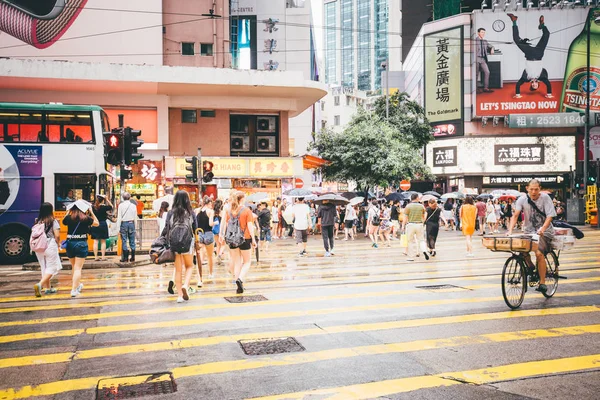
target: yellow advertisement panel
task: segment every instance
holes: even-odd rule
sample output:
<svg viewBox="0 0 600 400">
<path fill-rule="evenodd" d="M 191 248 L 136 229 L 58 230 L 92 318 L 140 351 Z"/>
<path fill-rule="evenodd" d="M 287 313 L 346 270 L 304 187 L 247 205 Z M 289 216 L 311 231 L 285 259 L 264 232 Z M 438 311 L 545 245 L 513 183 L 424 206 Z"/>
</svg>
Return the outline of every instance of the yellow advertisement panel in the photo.
<svg viewBox="0 0 600 400">
<path fill-rule="evenodd" d="M 248 166 L 248 159 L 238 158 L 216 158 L 208 157 L 201 160 L 204 161 L 209 161 L 213 163 L 213 172 L 215 178 L 229 178 L 246 177 L 249 175 Z"/>
<path fill-rule="evenodd" d="M 250 177 L 294 177 L 294 160 L 291 158 L 250 158 Z"/>
<path fill-rule="evenodd" d="M 302 175 L 302 160 L 298 158 L 254 158 L 232 157 L 203 157 L 202 161 L 209 161 L 213 163 L 213 170 L 214 178 L 290 178 Z M 184 177 L 191 172 L 185 169 L 188 164 L 185 162 L 185 158 L 174 158 L 175 170 L 174 177 Z M 202 174 L 201 170 L 198 174 Z M 169 161 L 166 165 L 169 166 Z"/>
</svg>

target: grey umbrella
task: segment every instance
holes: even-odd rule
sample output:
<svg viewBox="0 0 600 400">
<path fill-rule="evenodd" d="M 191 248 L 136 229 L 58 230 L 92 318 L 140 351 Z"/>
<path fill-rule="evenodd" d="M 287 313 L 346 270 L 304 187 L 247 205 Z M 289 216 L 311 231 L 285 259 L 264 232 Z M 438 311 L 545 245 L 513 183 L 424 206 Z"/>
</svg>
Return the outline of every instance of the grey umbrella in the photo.
<svg viewBox="0 0 600 400">
<path fill-rule="evenodd" d="M 296 188 L 288 191 L 284 193 L 283 194 L 287 196 L 300 198 L 301 197 L 305 197 L 309 196 L 313 194 L 310 190 L 298 188 Z"/>
<path fill-rule="evenodd" d="M 442 195 L 437 192 L 433 191 L 427 191 L 422 194 L 424 195 L 429 195 L 434 196 L 438 198 L 442 197 L 440 196 Z"/>
<path fill-rule="evenodd" d="M 336 205 L 344 205 L 348 203 L 349 201 L 348 199 L 339 195 L 333 194 L 327 194 L 317 197 L 313 202 L 316 204 L 323 204 L 324 201 L 328 201 Z"/>
</svg>

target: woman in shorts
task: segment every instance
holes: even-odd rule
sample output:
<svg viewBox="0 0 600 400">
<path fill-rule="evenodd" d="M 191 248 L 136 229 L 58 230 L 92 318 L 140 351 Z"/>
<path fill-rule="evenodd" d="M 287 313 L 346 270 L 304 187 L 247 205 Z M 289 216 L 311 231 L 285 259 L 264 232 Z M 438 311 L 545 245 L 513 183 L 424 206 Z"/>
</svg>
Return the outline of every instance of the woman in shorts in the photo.
<svg viewBox="0 0 600 400">
<path fill-rule="evenodd" d="M 108 217 L 108 213 L 112 211 L 113 207 L 109 200 L 103 195 L 97 195 L 93 208 L 94 212 L 99 222 L 98 227 L 92 227 L 90 231 L 92 239 L 94 239 L 93 245 L 94 261 L 106 261 L 105 255 L 106 251 L 106 242 L 109 237 L 108 222 L 107 224 Z M 100 244 L 101 258 L 98 258 L 98 244 Z"/>
<path fill-rule="evenodd" d="M 206 197 L 203 206 L 197 215 L 196 220 L 198 229 L 203 230 L 198 232 L 198 238 L 200 247 L 206 249 L 206 255 L 209 271 L 209 279 L 214 279 L 214 265 L 213 261 L 214 249 L 214 235 L 212 229 L 214 225 L 214 217 L 213 202 L 211 198 Z M 201 287 L 202 283 L 202 273 L 201 273 L 203 261 L 201 256 L 198 263 L 199 273 L 198 287 Z M 198 254 L 202 255 L 201 250 Z"/>
</svg>

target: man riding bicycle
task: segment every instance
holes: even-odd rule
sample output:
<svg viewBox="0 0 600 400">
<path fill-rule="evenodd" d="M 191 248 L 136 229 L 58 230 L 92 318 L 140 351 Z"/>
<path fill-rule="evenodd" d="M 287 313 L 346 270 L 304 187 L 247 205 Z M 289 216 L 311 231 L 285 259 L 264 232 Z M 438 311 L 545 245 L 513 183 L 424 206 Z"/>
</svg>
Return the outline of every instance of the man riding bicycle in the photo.
<svg viewBox="0 0 600 400">
<path fill-rule="evenodd" d="M 546 293 L 547 289 L 545 283 L 547 266 L 545 256 L 551 249 L 551 245 L 554 234 L 552 223 L 553 218 L 556 217 L 556 211 L 550 196 L 541 192 L 541 187 L 540 182 L 536 179 L 531 179 L 527 186 L 528 195 L 519 197 L 514 206 L 514 212 L 509 225 L 507 235 L 511 235 L 522 210 L 524 214 L 523 230 L 525 234 L 535 234 L 539 235 L 539 241 L 532 244 L 532 249 L 535 253 L 540 281 L 537 291 Z M 526 261 L 529 266 L 533 265 L 530 254 L 528 252 L 525 256 Z"/>
</svg>

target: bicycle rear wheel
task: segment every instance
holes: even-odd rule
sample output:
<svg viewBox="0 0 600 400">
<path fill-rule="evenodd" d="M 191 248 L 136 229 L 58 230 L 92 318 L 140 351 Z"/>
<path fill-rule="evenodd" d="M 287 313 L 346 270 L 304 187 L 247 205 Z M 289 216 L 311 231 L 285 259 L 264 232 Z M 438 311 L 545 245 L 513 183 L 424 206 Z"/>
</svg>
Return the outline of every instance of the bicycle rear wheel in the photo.
<svg viewBox="0 0 600 400">
<path fill-rule="evenodd" d="M 542 294 L 547 298 L 552 297 L 556 292 L 558 284 L 559 275 L 558 268 L 558 258 L 554 252 L 552 251 L 545 255 L 547 267 L 546 270 L 546 280 L 547 292 Z"/>
<path fill-rule="evenodd" d="M 502 292 L 505 302 L 510 309 L 518 309 L 523 302 L 526 289 L 527 281 L 524 265 L 522 260 L 517 256 L 513 255 L 505 263 L 502 274 Z"/>
</svg>

